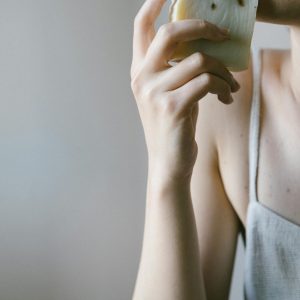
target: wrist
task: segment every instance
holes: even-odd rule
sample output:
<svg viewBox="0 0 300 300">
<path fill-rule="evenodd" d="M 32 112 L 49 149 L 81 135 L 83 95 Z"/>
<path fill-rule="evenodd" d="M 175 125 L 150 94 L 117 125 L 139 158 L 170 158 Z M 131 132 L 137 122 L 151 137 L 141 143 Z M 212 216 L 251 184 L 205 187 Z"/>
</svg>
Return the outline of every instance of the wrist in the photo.
<svg viewBox="0 0 300 300">
<path fill-rule="evenodd" d="M 148 195 L 152 198 L 164 198 L 162 199 L 170 198 L 174 199 L 175 198 L 185 198 L 190 196 L 190 190 L 191 176 L 187 176 L 173 173 L 167 170 L 161 170 L 149 168 L 148 173 L 147 187 Z"/>
<path fill-rule="evenodd" d="M 186 185 L 176 185 L 172 183 L 167 183 L 155 184 L 150 180 L 147 185 L 147 203 L 170 203 L 182 205 L 184 203 L 191 200 L 191 194 L 190 187 Z"/>
<path fill-rule="evenodd" d="M 192 175 L 192 171 L 182 170 L 177 169 L 172 166 L 168 166 L 161 164 L 150 164 L 152 165 L 148 165 L 148 181 L 155 185 L 171 185 L 186 186 L 190 186 Z"/>
</svg>

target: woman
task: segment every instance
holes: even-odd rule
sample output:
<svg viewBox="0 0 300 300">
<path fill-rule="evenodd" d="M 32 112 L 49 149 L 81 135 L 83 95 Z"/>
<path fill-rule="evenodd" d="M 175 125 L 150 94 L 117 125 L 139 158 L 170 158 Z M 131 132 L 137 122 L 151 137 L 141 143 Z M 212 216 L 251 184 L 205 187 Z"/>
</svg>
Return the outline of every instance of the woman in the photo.
<svg viewBox="0 0 300 300">
<path fill-rule="evenodd" d="M 177 42 L 201 38 L 222 42 L 228 38 L 226 31 L 202 20 L 186 20 L 163 25 L 155 34 L 154 23 L 166 0 L 147 0 L 135 17 L 133 56 L 131 72 L 131 85 L 138 107 L 144 130 L 148 153 L 148 173 L 145 228 L 142 254 L 133 299 L 175 300 L 180 299 L 228 299 L 238 233 L 246 232 L 245 299 L 300 299 L 300 139 L 300 1 L 260 0 L 256 19 L 262 21 L 288 25 L 290 29 L 291 50 L 263 50 L 253 53 L 248 70 L 231 74 L 221 63 L 202 53 L 196 53 L 172 67 L 168 62 Z"/>
</svg>

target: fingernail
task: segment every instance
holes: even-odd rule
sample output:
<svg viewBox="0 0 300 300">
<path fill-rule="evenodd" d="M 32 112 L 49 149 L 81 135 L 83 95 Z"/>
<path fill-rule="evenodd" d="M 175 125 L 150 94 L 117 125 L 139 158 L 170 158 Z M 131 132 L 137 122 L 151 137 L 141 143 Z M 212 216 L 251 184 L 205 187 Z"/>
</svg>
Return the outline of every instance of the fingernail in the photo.
<svg viewBox="0 0 300 300">
<path fill-rule="evenodd" d="M 239 82 L 234 79 L 234 83 L 237 90 L 238 89 L 240 88 L 240 84 L 238 83 Z"/>
<path fill-rule="evenodd" d="M 230 29 L 228 28 L 220 28 L 220 30 L 223 34 L 228 35 L 229 35 L 230 31 Z"/>
<path fill-rule="evenodd" d="M 230 104 L 233 102 L 233 98 L 230 94 L 229 98 L 223 95 L 219 95 L 218 98 L 222 103 L 226 104 Z"/>
<path fill-rule="evenodd" d="M 234 89 L 238 89 L 237 90 L 240 88 L 240 84 L 238 82 L 230 72 L 230 74 L 231 76 Z"/>
<path fill-rule="evenodd" d="M 234 102 L 234 100 L 231 94 L 230 97 L 229 99 L 231 99 L 226 103 L 230 104 Z"/>
</svg>

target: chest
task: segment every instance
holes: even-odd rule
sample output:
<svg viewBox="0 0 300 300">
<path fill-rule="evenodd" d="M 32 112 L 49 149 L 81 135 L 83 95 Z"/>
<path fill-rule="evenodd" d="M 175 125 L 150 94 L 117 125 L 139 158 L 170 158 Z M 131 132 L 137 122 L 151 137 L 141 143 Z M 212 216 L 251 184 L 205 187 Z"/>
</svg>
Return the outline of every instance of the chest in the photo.
<svg viewBox="0 0 300 300">
<path fill-rule="evenodd" d="M 274 89 L 269 92 L 262 88 L 261 97 L 260 135 L 259 142 L 259 159 L 258 163 L 256 188 L 259 202 L 281 216 L 289 221 L 300 225 L 300 109 L 294 104 L 285 105 L 282 99 L 287 99 L 285 95 L 281 95 L 279 91 Z M 249 166 L 248 151 L 249 143 L 248 139 L 249 133 L 249 118 L 245 118 L 240 121 L 242 126 L 236 126 L 232 129 L 225 145 L 223 155 L 220 159 L 220 166 L 226 192 L 235 210 L 245 228 L 249 201 Z"/>
<path fill-rule="evenodd" d="M 269 95 L 273 98 L 262 98 L 261 125 L 260 137 L 259 158 L 257 181 L 257 188 L 258 200 L 263 204 L 290 221 L 300 225 L 300 109 L 292 100 L 284 97 L 278 98 L 274 98 L 277 95 Z M 271 99 L 275 99 L 273 103 L 269 103 Z"/>
</svg>

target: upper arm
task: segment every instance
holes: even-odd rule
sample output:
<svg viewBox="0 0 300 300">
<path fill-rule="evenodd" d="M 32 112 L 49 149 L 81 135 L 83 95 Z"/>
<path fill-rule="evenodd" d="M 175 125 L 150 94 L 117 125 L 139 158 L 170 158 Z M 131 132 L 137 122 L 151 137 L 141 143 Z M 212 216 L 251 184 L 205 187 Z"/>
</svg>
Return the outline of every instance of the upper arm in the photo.
<svg viewBox="0 0 300 300">
<path fill-rule="evenodd" d="M 212 299 L 216 300 L 220 299 L 224 300 L 228 298 L 230 288 L 231 278 L 236 249 L 237 239 L 239 228 L 239 219 L 228 199 L 224 188 L 218 166 L 218 156 L 213 137 L 213 128 L 209 126 L 210 122 L 206 104 L 199 104 L 199 112 L 196 138 L 198 146 L 198 155 L 193 174 L 191 186 L 193 204 L 198 234 L 201 263 L 206 292 L 208 300 Z M 204 102 L 211 101 L 217 101 L 214 99 L 205 99 Z M 207 98 L 213 97 L 208 95 Z"/>
<path fill-rule="evenodd" d="M 249 90 L 251 90 L 249 83 L 249 71 L 234 73 L 235 78 L 239 81 L 242 87 L 240 91 L 234 95 L 235 103 L 230 106 L 226 106 L 218 101 L 216 95 L 209 94 L 199 102 L 199 111 L 197 123 L 196 138 L 198 149 L 198 153 L 197 160 L 194 167 L 191 185 L 192 197 L 193 204 L 197 228 L 202 269 L 207 297 L 208 300 L 227 300 L 229 295 L 233 268 L 236 250 L 238 234 L 241 228 L 241 224 L 240 219 L 232 205 L 222 179 L 219 161 L 222 149 L 222 145 L 220 135 L 223 133 L 222 128 L 229 128 L 236 127 L 236 115 L 242 115 L 246 118 L 248 106 L 244 100 L 249 98 Z M 230 124 L 224 124 L 225 120 L 235 120 Z M 227 133 L 223 140 L 228 138 Z"/>
</svg>

